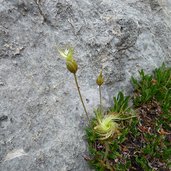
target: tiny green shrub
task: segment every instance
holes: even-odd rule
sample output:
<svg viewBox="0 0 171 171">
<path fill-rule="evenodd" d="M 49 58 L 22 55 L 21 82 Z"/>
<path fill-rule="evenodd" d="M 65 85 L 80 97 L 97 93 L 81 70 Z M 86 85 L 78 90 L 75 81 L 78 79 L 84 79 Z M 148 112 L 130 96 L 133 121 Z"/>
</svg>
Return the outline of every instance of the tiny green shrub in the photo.
<svg viewBox="0 0 171 171">
<path fill-rule="evenodd" d="M 170 109 L 171 98 L 170 93 L 171 95 L 171 68 L 167 68 L 164 64 L 159 68 L 154 70 L 153 74 L 151 75 L 145 74 L 143 70 L 142 70 L 139 72 L 140 76 L 140 81 L 136 80 L 133 76 L 131 79 L 133 85 L 135 90 L 134 91 L 134 105 L 137 106 L 141 105 L 148 102 L 154 98 L 162 105 L 164 111 L 168 111 L 169 107 Z"/>
</svg>

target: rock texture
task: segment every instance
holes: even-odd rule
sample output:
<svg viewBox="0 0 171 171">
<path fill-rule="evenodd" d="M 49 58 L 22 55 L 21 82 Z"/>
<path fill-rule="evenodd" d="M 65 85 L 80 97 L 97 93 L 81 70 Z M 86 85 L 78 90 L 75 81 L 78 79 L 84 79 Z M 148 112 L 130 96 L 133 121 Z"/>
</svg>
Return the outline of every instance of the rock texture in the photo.
<svg viewBox="0 0 171 171">
<path fill-rule="evenodd" d="M 89 111 L 93 117 L 93 110 L 99 103 L 97 87 L 95 81 L 97 74 L 102 66 L 106 81 L 103 91 L 104 98 L 103 103 L 106 106 L 112 103 L 112 96 L 116 94 L 119 90 L 123 90 L 127 93 L 131 92 L 130 77 L 132 75 L 136 76 L 139 69 L 145 69 L 148 73 L 163 62 L 169 65 L 171 64 L 171 0 L 74 0 L 0 0 L 0 171 L 89 171 L 86 161 L 82 157 L 86 151 L 86 144 L 84 140 L 84 131 L 86 120 L 75 86 L 72 75 L 66 70 L 64 61 L 60 58 L 56 51 L 56 46 L 69 44 L 75 47 L 75 57 L 79 65 L 78 75 L 82 93 Z"/>
</svg>

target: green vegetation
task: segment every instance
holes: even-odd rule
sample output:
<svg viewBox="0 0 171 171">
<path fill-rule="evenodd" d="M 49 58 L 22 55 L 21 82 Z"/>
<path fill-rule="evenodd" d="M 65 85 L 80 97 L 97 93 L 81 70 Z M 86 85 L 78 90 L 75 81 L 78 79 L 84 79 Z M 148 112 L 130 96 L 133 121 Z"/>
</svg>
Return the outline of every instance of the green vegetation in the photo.
<svg viewBox="0 0 171 171">
<path fill-rule="evenodd" d="M 73 74 L 79 96 L 89 123 L 86 129 L 86 139 L 88 143 L 89 156 L 85 158 L 94 169 L 98 171 L 156 171 L 154 170 L 169 171 L 171 168 L 171 68 L 166 67 L 164 64 L 159 68 L 154 70 L 153 75 L 145 74 L 143 70 L 139 71 L 140 79 L 138 80 L 133 77 L 131 79 L 134 88 L 133 97 L 126 96 L 121 92 L 113 99 L 114 103 L 113 106 L 106 111 L 103 110 L 102 105 L 102 87 L 104 80 L 101 70 L 96 82 L 99 87 L 100 108 L 95 111 L 95 118 L 90 119 L 81 94 L 76 74 L 78 69 L 77 63 L 73 57 L 73 49 L 71 48 L 65 50 L 59 50 L 60 55 L 65 59 L 67 69 Z M 132 106 L 129 105 L 131 101 L 134 102 Z"/>
<path fill-rule="evenodd" d="M 99 115 L 97 110 L 96 113 L 96 117 L 92 119 L 89 125 L 86 129 L 86 132 L 90 155 L 88 161 L 91 167 L 98 171 L 125 171 L 129 170 L 134 171 L 147 171 L 162 170 L 169 171 L 171 167 L 171 96 L 171 68 L 167 68 L 164 64 L 159 68 L 155 69 L 152 75 L 145 74 L 142 69 L 139 73 L 141 78 L 138 80 L 132 77 L 131 81 L 134 87 L 134 94 L 132 98 L 133 102 L 133 106 L 128 105 L 131 99 L 130 97 L 124 96 L 122 92 L 119 92 L 117 97 L 114 97 L 114 104 L 104 115 L 100 114 L 100 116 L 106 118 L 112 114 L 119 116 L 119 119 L 111 119 L 115 125 L 115 129 L 108 129 L 110 136 L 106 136 L 105 138 L 101 138 L 99 132 L 95 129 L 98 125 Z M 111 126 L 111 122 L 108 126 Z"/>
</svg>

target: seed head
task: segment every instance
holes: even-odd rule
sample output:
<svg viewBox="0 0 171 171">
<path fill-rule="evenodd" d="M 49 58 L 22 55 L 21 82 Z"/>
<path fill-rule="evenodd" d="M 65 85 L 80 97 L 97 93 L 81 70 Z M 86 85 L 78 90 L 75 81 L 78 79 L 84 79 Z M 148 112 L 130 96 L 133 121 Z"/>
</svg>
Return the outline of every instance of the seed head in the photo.
<svg viewBox="0 0 171 171">
<path fill-rule="evenodd" d="M 78 66 L 76 61 L 75 61 L 73 57 L 74 49 L 72 48 L 68 48 L 70 49 L 60 50 L 58 49 L 59 52 L 61 56 L 65 59 L 66 63 L 66 66 L 69 71 L 74 74 L 77 72 Z"/>
<path fill-rule="evenodd" d="M 75 74 L 77 71 L 78 67 L 77 62 L 73 59 L 66 59 L 66 64 L 67 68 L 71 73 Z"/>
<path fill-rule="evenodd" d="M 117 116 L 111 115 L 105 115 L 107 116 L 103 116 L 105 117 L 99 121 L 101 122 L 97 122 L 99 123 L 94 127 L 95 132 L 100 136 L 99 139 L 103 140 L 108 139 L 108 138 L 113 136 L 114 134 L 118 134 L 119 130 L 119 127 L 118 122 L 117 124 L 114 120 L 119 117 L 116 115 Z"/>
<path fill-rule="evenodd" d="M 104 82 L 104 79 L 102 74 L 102 70 L 101 70 L 99 75 L 96 80 L 97 85 L 101 86 Z"/>
</svg>

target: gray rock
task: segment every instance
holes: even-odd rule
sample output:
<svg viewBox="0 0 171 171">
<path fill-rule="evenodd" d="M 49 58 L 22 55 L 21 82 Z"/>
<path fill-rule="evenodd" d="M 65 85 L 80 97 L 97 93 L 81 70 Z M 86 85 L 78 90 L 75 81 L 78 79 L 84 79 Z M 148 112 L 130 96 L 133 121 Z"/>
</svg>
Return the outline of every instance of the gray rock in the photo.
<svg viewBox="0 0 171 171">
<path fill-rule="evenodd" d="M 170 0 L 117 0 L 113 1 L 93 0 L 77 1 L 65 0 L 32 0 L 28 1 L 24 0 L 0 0 L 0 114 L 0 170 L 5 171 L 86 171 L 90 170 L 86 162 L 82 156 L 87 154 L 87 149 L 84 134 L 84 129 L 87 123 L 85 115 L 78 96 L 72 75 L 66 70 L 65 63 L 59 56 L 56 50 L 56 46 L 69 44 L 75 47 L 75 58 L 79 65 L 78 76 L 81 89 L 86 105 L 91 116 L 93 116 L 93 109 L 97 107 L 99 102 L 97 85 L 95 83 L 96 77 L 102 66 L 106 80 L 103 90 L 103 103 L 105 107 L 109 106 L 112 102 L 113 97 L 118 91 L 122 90 L 126 93 L 132 93 L 132 87 L 130 83 L 130 79 L 131 75 L 138 76 L 137 71 L 141 69 L 151 72 L 155 67 L 160 66 L 163 61 L 169 66 L 171 62 L 171 5 Z"/>
</svg>

